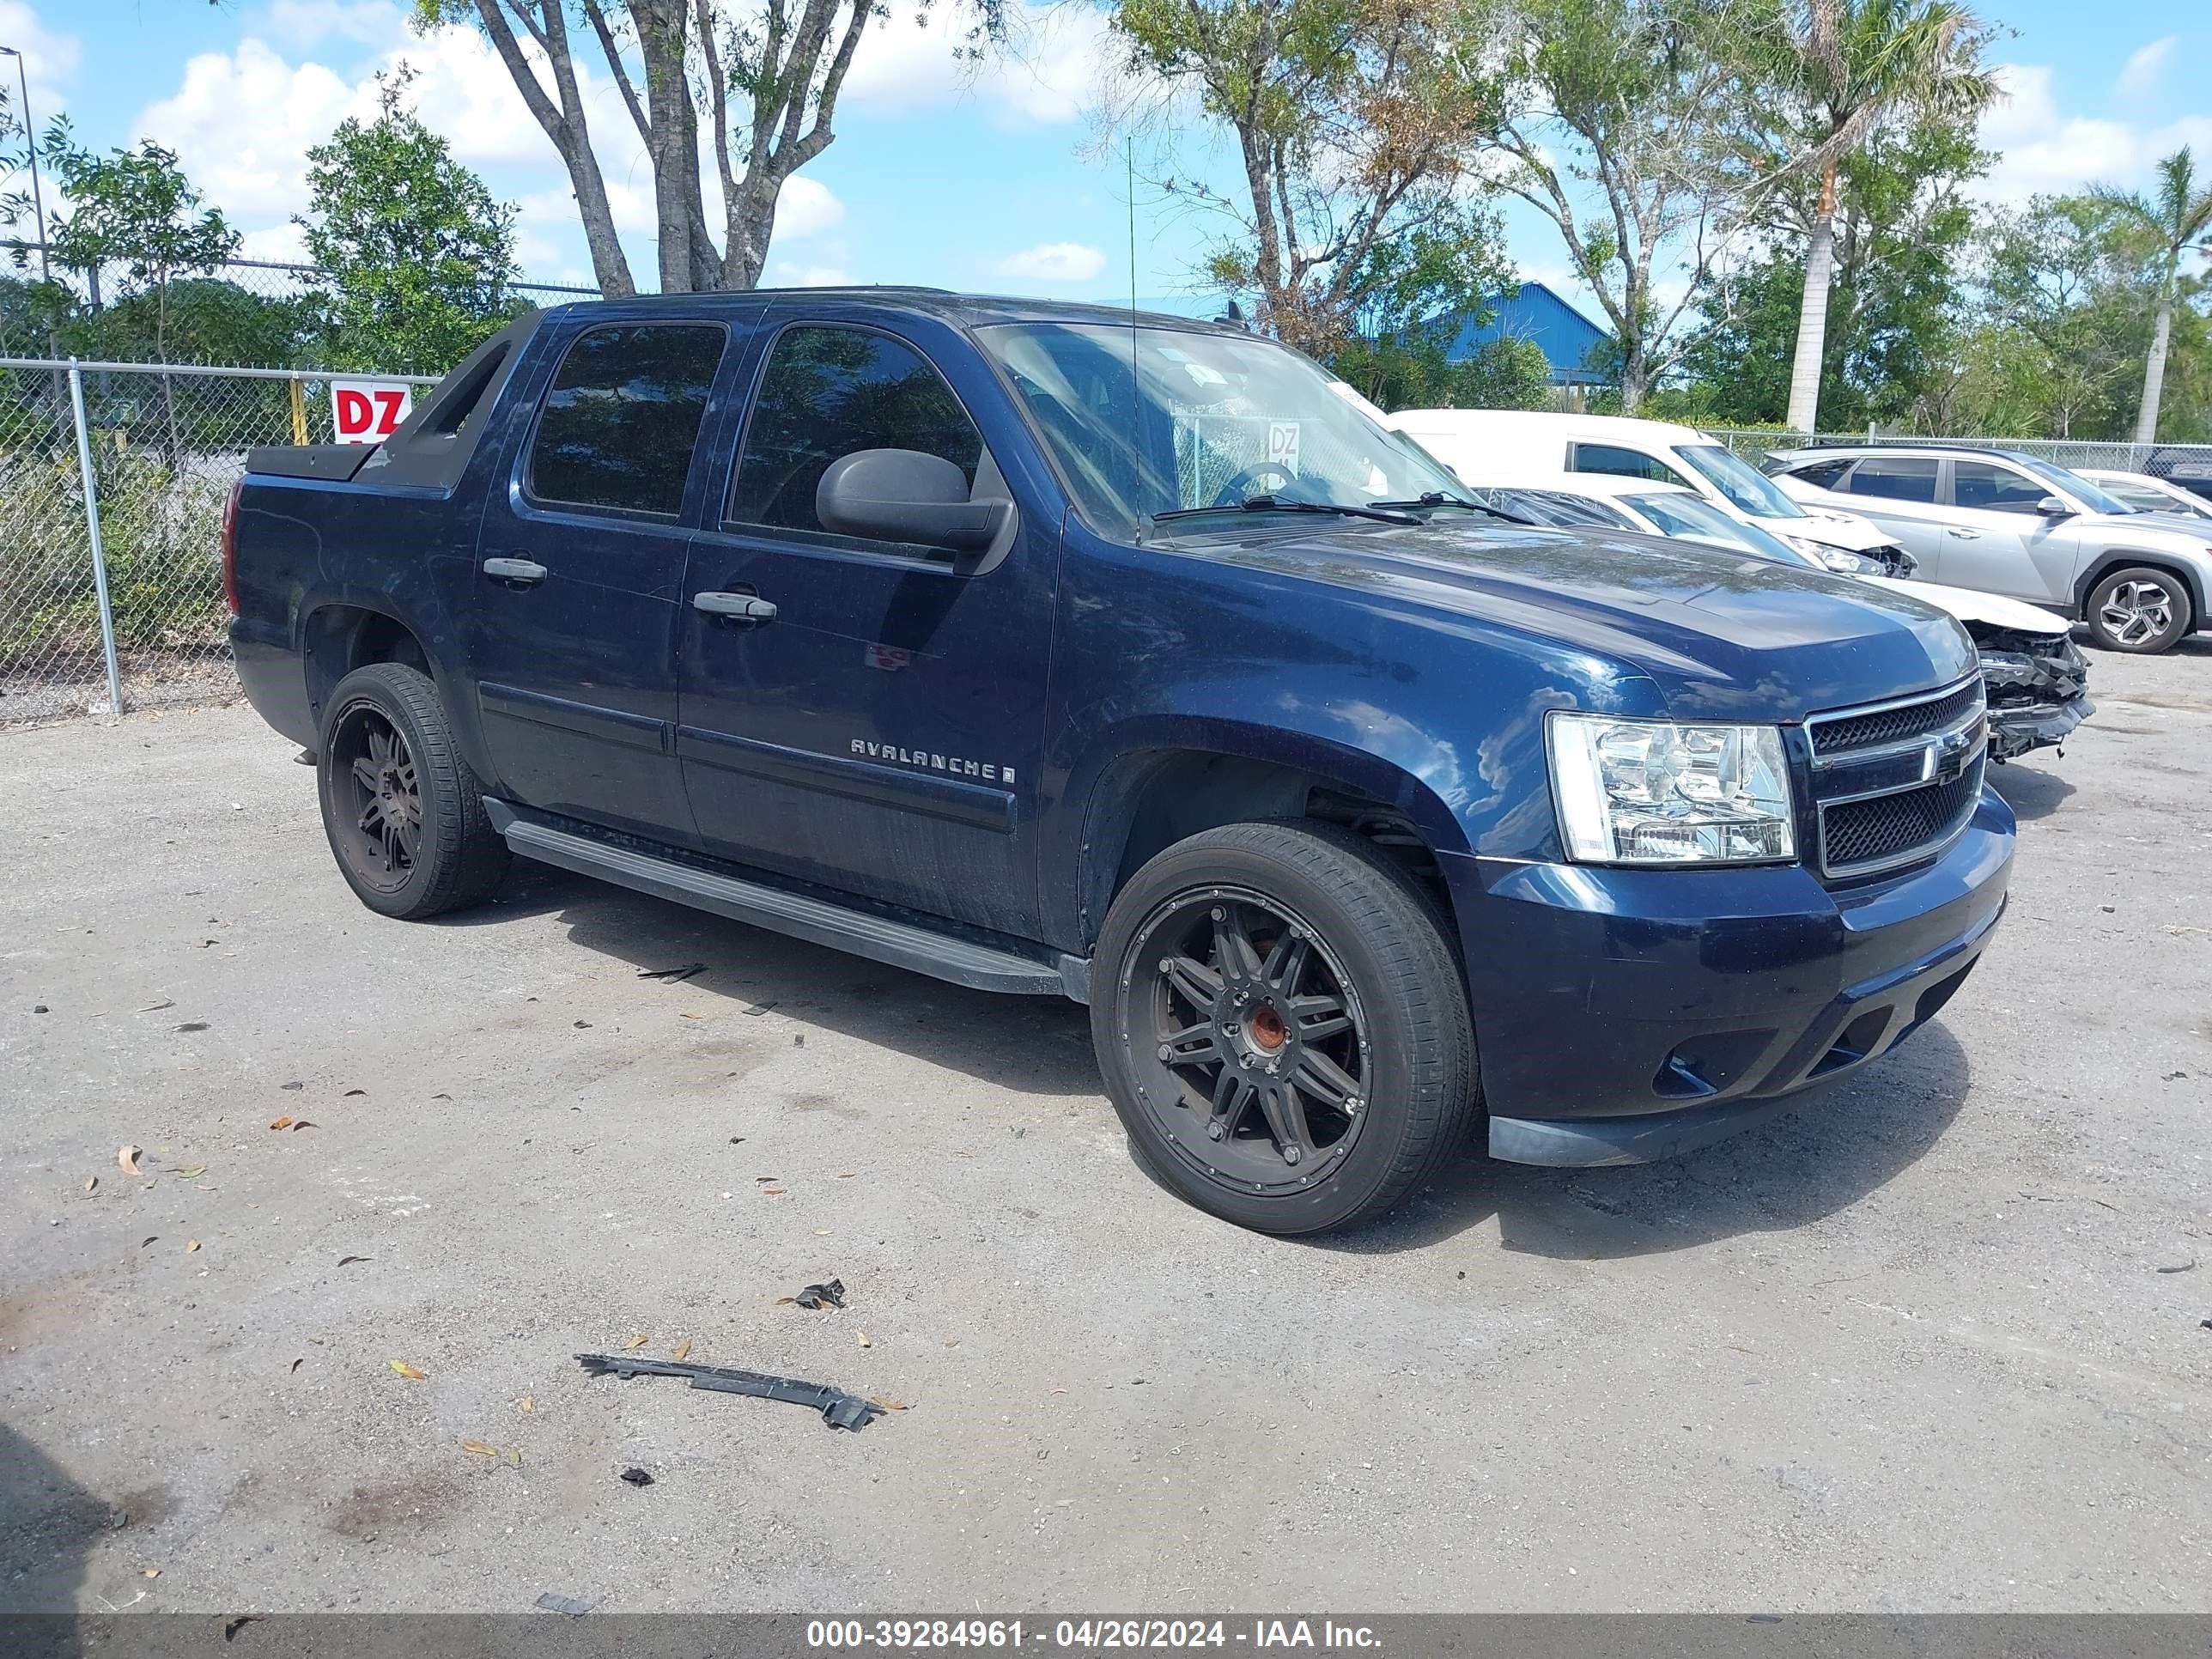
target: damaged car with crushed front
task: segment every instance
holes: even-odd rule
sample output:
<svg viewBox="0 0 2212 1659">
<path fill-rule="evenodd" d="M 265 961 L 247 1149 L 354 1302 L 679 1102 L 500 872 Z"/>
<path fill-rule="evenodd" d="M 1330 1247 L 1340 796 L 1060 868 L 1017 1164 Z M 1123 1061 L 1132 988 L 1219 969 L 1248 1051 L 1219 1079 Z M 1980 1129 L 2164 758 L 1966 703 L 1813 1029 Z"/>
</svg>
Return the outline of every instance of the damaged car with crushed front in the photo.
<svg viewBox="0 0 2212 1659">
<path fill-rule="evenodd" d="M 1474 1137 L 1498 1158 L 1570 1167 L 1638 1162 L 1696 1149 L 1878 1064 L 1959 991 L 2003 912 L 2014 822 L 1983 777 L 1990 750 L 1983 662 L 1958 622 L 1900 591 L 1626 532 L 1533 527 L 1483 507 L 1421 449 L 1375 422 L 1297 353 L 1237 328 L 1091 307 L 880 289 L 665 296 L 566 307 L 521 318 L 457 370 L 379 447 L 256 450 L 228 516 L 223 560 L 241 680 L 269 724 L 312 752 L 335 866 L 370 910 L 416 920 L 487 898 L 517 854 L 975 988 L 1087 1002 L 1096 1057 L 1137 1161 L 1171 1192 L 1242 1225 L 1287 1235 L 1360 1224 L 1401 1201 Z M 761 934 L 732 933 L 728 950 L 762 957 Z"/>
</svg>

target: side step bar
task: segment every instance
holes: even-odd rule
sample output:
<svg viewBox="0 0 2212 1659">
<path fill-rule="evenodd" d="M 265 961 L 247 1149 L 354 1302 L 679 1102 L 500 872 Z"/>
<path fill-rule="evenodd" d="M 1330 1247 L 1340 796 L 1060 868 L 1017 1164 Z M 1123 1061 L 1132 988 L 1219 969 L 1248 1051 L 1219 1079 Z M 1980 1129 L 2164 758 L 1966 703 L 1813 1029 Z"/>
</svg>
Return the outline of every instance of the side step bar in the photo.
<svg viewBox="0 0 2212 1659">
<path fill-rule="evenodd" d="M 973 988 L 1013 994 L 1064 995 L 1079 1001 L 1087 1000 L 1089 962 L 1062 955 L 1054 966 L 884 917 L 645 854 L 524 818 L 507 803 L 487 799 L 486 813 L 515 854 L 749 924 Z"/>
</svg>

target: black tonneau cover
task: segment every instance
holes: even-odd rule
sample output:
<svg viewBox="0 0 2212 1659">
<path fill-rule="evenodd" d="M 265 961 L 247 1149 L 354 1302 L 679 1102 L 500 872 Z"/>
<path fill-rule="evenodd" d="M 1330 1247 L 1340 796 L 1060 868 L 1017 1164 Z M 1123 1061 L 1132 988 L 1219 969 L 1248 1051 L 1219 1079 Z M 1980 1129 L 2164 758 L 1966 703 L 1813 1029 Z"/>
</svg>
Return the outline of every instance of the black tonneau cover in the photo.
<svg viewBox="0 0 2212 1659">
<path fill-rule="evenodd" d="M 265 446 L 249 449 L 246 455 L 246 471 L 261 475 L 332 482 L 350 481 L 376 447 L 364 444 L 332 444 L 308 446 Z"/>
</svg>

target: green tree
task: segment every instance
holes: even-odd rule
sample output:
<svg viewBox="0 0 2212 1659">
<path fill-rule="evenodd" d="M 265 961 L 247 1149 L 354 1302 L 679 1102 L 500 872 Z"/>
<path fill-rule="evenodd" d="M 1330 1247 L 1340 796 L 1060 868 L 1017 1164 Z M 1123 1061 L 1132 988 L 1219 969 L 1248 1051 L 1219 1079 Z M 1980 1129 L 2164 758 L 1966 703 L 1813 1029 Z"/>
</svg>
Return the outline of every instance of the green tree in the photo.
<svg viewBox="0 0 2212 1659">
<path fill-rule="evenodd" d="M 1791 0 L 1776 27 L 1756 36 L 1760 78 L 1779 94 L 1761 103 L 1753 127 L 1771 179 L 1805 173 L 1819 180 L 1810 222 L 1787 420 L 1793 429 L 1811 432 L 1818 417 L 1838 197 L 1844 161 L 1865 145 L 1884 123 L 1899 115 L 1955 122 L 1976 117 L 1996 94 L 1995 77 L 1980 65 L 1988 30 L 1973 12 L 1951 0 Z"/>
<path fill-rule="evenodd" d="M 2152 198 L 2107 190 L 2096 192 L 2096 198 L 2112 212 L 2118 228 L 2137 237 L 2148 251 L 2155 298 L 2155 323 L 2145 367 L 2135 437 L 2139 445 L 2156 442 L 2162 392 L 2176 308 L 2182 297 L 2184 254 L 2212 255 L 2212 188 L 2199 187 L 2191 149 L 2186 147 L 2158 162 L 2158 185 Z"/>
<path fill-rule="evenodd" d="M 154 357 L 166 363 L 172 279 L 210 270 L 234 255 L 240 239 L 217 209 L 202 207 L 203 198 L 180 170 L 175 153 L 149 140 L 99 156 L 77 146 L 66 118 L 58 118 L 49 128 L 40 149 L 67 205 L 51 210 L 46 238 L 52 261 L 67 269 L 93 272 L 107 264 L 121 264 L 130 283 L 155 295 Z"/>
<path fill-rule="evenodd" d="M 1967 301 L 1960 268 L 1972 240 L 1975 213 L 1960 191 L 1991 160 L 1978 148 L 1971 122 L 1924 120 L 1880 131 L 1840 164 L 1839 203 L 1833 223 L 1834 276 L 1827 295 L 1819 408 L 1830 430 L 1908 420 L 1949 376 L 1952 349 Z M 1696 408 L 1705 422 L 1781 426 L 1789 410 L 1796 341 L 1800 332 L 1805 252 L 1817 209 L 1818 180 L 1802 177 L 1784 182 L 1765 204 L 1771 228 L 1765 250 L 1714 286 L 1700 303 L 1700 325 L 1680 367 L 1685 386 L 1667 395 L 1671 406 Z"/>
<path fill-rule="evenodd" d="M 1983 312 L 1972 348 L 1988 419 L 2005 422 L 2004 433 L 2117 439 L 2124 432 L 2126 385 L 2149 346 L 2150 306 L 2142 270 L 2122 236 L 2116 236 L 2108 205 L 2094 196 L 2039 198 L 2022 210 L 1991 216 L 1979 246 Z"/>
<path fill-rule="evenodd" d="M 1525 0 L 1517 11 L 1518 33 L 1503 46 L 1510 91 L 1504 114 L 1490 136 L 1506 164 L 1500 182 L 1551 220 L 1612 326 L 1621 409 L 1631 415 L 1687 347 L 1687 320 L 1716 264 L 1741 228 L 1735 213 L 1750 176 L 1734 136 L 1746 122 L 1742 42 L 1766 14 L 1767 0 Z"/>
<path fill-rule="evenodd" d="M 1189 179 L 1164 180 L 1165 190 L 1212 213 L 1230 228 L 1206 267 L 1210 281 L 1224 291 L 1255 295 L 1261 324 L 1308 352 L 1329 353 L 1354 334 L 1376 295 L 1449 240 L 1474 246 L 1491 233 L 1474 228 L 1463 201 L 1483 129 L 1496 118 L 1497 83 L 1478 66 L 1487 10 L 1453 0 L 1121 0 L 1112 21 L 1135 92 L 1114 114 L 1124 127 L 1141 127 L 1177 94 L 1194 93 L 1205 114 L 1230 129 L 1239 164 L 1238 186 L 1225 191 Z"/>
<path fill-rule="evenodd" d="M 326 143 L 308 150 L 309 210 L 295 220 L 304 229 L 310 257 L 329 278 L 332 291 L 328 349 L 331 367 L 441 371 L 455 363 L 513 314 L 514 207 L 497 201 L 475 173 L 453 159 L 447 143 L 401 104 L 410 76 L 404 73 L 380 79 L 380 112 L 374 121 L 345 118 Z"/>
</svg>

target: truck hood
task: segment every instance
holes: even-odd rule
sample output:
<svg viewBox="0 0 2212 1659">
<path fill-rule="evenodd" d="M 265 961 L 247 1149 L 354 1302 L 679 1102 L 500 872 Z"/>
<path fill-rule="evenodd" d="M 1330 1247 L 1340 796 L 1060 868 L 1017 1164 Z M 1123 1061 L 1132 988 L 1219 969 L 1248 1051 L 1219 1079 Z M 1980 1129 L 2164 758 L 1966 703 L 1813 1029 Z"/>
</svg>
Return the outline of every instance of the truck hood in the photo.
<svg viewBox="0 0 2212 1659">
<path fill-rule="evenodd" d="M 1558 531 L 1438 522 L 1419 527 L 1336 529 L 1195 543 L 1189 550 L 1346 590 L 1385 628 L 1400 605 L 1562 642 L 1596 657 L 1583 691 L 1604 699 L 1606 684 L 1638 673 L 1656 684 L 1667 712 L 1679 718 L 1792 722 L 1808 713 L 1917 692 L 1958 680 L 1975 665 L 1974 646 L 1956 621 L 1907 592 L 1689 543 L 1622 532 Z"/>
<path fill-rule="evenodd" d="M 1774 534 L 1860 553 L 1895 544 L 1895 538 L 1860 515 L 1802 502 L 1808 516 L 1801 520 L 1778 519 L 1759 520 L 1762 526 Z"/>
</svg>

